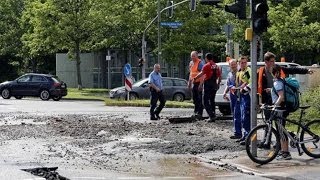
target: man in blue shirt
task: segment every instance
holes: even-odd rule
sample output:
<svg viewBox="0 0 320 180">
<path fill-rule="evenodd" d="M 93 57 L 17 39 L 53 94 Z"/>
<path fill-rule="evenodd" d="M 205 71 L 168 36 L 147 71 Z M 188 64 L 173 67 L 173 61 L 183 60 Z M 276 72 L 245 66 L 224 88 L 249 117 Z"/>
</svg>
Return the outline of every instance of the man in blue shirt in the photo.
<svg viewBox="0 0 320 180">
<path fill-rule="evenodd" d="M 155 64 L 154 66 L 154 70 L 150 73 L 149 78 L 150 90 L 151 94 L 150 101 L 150 120 L 156 120 L 160 119 L 160 116 L 159 115 L 161 111 L 165 105 L 165 100 L 162 89 L 163 91 L 162 77 L 160 73 L 160 66 L 159 64 Z M 158 107 L 157 105 L 157 102 L 159 99 L 160 103 Z"/>
</svg>

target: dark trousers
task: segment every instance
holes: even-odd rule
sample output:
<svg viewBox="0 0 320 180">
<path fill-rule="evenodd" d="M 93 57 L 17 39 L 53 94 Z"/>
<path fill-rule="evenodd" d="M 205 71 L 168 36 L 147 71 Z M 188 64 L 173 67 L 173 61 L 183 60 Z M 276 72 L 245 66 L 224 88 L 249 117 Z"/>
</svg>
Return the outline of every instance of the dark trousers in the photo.
<svg viewBox="0 0 320 180">
<path fill-rule="evenodd" d="M 203 99 L 202 99 L 204 107 L 205 107 L 206 111 L 210 118 L 214 118 L 215 116 L 215 99 L 216 91 L 218 91 L 213 88 L 208 88 L 204 87 Z"/>
<path fill-rule="evenodd" d="M 166 102 L 162 91 L 158 92 L 154 91 L 156 90 L 151 90 L 151 95 L 150 99 L 151 97 L 150 104 L 150 115 L 151 117 L 155 117 L 155 114 L 160 114 L 161 111 L 165 105 L 165 101 Z M 160 103 L 158 107 L 157 105 L 158 99 Z"/>
<path fill-rule="evenodd" d="M 202 91 L 199 91 L 199 87 L 200 83 L 194 83 L 193 86 L 192 91 L 193 97 L 194 109 L 194 113 L 202 116 L 203 112 L 202 95 Z"/>
</svg>

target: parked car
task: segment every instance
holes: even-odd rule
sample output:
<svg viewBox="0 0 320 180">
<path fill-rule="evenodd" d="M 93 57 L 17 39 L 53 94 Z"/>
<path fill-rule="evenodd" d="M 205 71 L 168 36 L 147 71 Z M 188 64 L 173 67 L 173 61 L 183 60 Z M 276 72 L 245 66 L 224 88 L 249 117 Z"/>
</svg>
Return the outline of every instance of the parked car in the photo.
<svg viewBox="0 0 320 180">
<path fill-rule="evenodd" d="M 191 99 L 191 90 L 188 89 L 187 85 L 187 81 L 184 79 L 177 78 L 163 77 L 163 91 L 164 95 L 167 100 L 182 101 Z M 129 97 L 131 100 L 136 99 L 146 99 L 150 98 L 150 93 L 148 81 L 148 78 L 141 80 L 133 84 L 132 89 L 129 94 Z M 124 86 L 116 88 L 110 90 L 109 95 L 110 98 L 125 99 L 127 95 L 127 93 Z"/>
<path fill-rule="evenodd" d="M 217 91 L 215 100 L 216 106 L 218 106 L 219 111 L 224 115 L 230 115 L 231 113 L 230 102 L 227 100 L 223 98 L 223 93 L 226 86 L 227 76 L 227 75 L 229 71 L 229 64 L 226 62 L 221 62 L 216 64 L 221 68 L 222 72 L 222 78 L 219 90 Z M 276 62 L 277 65 L 288 67 L 295 67 L 300 66 L 299 64 L 288 62 Z M 263 62 L 257 62 L 257 69 L 261 68 L 260 67 L 265 65 L 265 63 Z M 252 63 L 248 62 L 248 66 L 252 65 L 250 64 Z M 293 76 L 295 76 L 294 74 Z"/>
<path fill-rule="evenodd" d="M 65 83 L 59 80 L 56 76 L 45 74 L 28 73 L 28 74 L 23 75 L 12 81 L 7 81 L 0 84 L 0 88 L 1 96 L 5 99 L 10 99 L 13 95 L 16 99 L 20 99 L 26 96 L 32 96 L 39 97 L 43 100 L 48 100 L 51 98 L 56 101 L 59 101 L 62 97 L 67 95 L 67 87 Z"/>
</svg>

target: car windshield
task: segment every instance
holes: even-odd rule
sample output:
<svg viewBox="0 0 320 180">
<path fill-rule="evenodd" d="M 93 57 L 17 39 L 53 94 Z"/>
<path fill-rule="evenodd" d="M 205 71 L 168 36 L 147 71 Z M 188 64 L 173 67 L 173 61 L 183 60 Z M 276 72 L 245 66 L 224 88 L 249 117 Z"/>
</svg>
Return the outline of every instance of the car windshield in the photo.
<svg viewBox="0 0 320 180">
<path fill-rule="evenodd" d="M 138 87 L 142 85 L 143 84 L 148 82 L 148 79 L 143 79 L 141 80 L 140 80 L 133 84 L 134 87 Z"/>
</svg>

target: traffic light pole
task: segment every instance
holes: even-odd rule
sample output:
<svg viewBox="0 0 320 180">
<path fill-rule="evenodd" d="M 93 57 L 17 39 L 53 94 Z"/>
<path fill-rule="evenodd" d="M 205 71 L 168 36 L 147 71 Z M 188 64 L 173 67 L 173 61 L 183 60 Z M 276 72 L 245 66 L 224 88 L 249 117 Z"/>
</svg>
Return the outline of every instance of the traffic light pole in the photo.
<svg viewBox="0 0 320 180">
<path fill-rule="evenodd" d="M 250 105 L 251 107 L 250 111 L 251 123 L 251 129 L 252 129 L 257 126 L 257 81 L 257 42 L 259 37 L 253 30 L 253 36 L 252 40 L 250 44 L 251 48 L 250 57 L 251 55 L 251 85 L 252 83 L 251 91 L 251 95 L 250 93 L 251 99 Z M 256 141 L 252 141 L 252 144 L 251 148 L 254 156 L 255 155 L 257 154 L 257 146 Z M 251 28 L 253 28 L 252 13 L 253 13 L 252 4 L 254 0 L 250 0 L 250 5 L 251 9 L 250 13 L 251 17 Z"/>
<path fill-rule="evenodd" d="M 190 0 L 184 0 L 182 1 L 177 3 L 170 6 L 168 6 L 162 9 L 157 15 L 147 26 L 144 30 L 143 32 L 142 41 L 142 58 L 144 61 L 144 63 L 142 67 L 142 79 L 146 78 L 145 73 L 145 66 L 147 61 L 146 56 L 146 49 L 147 45 L 145 39 L 146 33 L 147 31 L 154 22 L 158 19 L 160 19 L 161 18 L 158 18 L 160 14 L 164 11 L 179 5 L 184 3 L 186 2 L 190 2 Z M 161 46 L 161 37 L 160 39 L 161 34 L 159 33 L 158 36 L 158 42 L 160 46 Z M 157 48 L 159 49 L 158 53 L 161 52 L 161 47 L 159 47 Z M 160 29 L 160 25 L 158 28 Z M 157 31 L 159 32 L 160 32 L 161 31 Z M 161 20 L 157 20 L 159 21 Z M 159 59 L 159 56 L 158 57 Z"/>
</svg>

